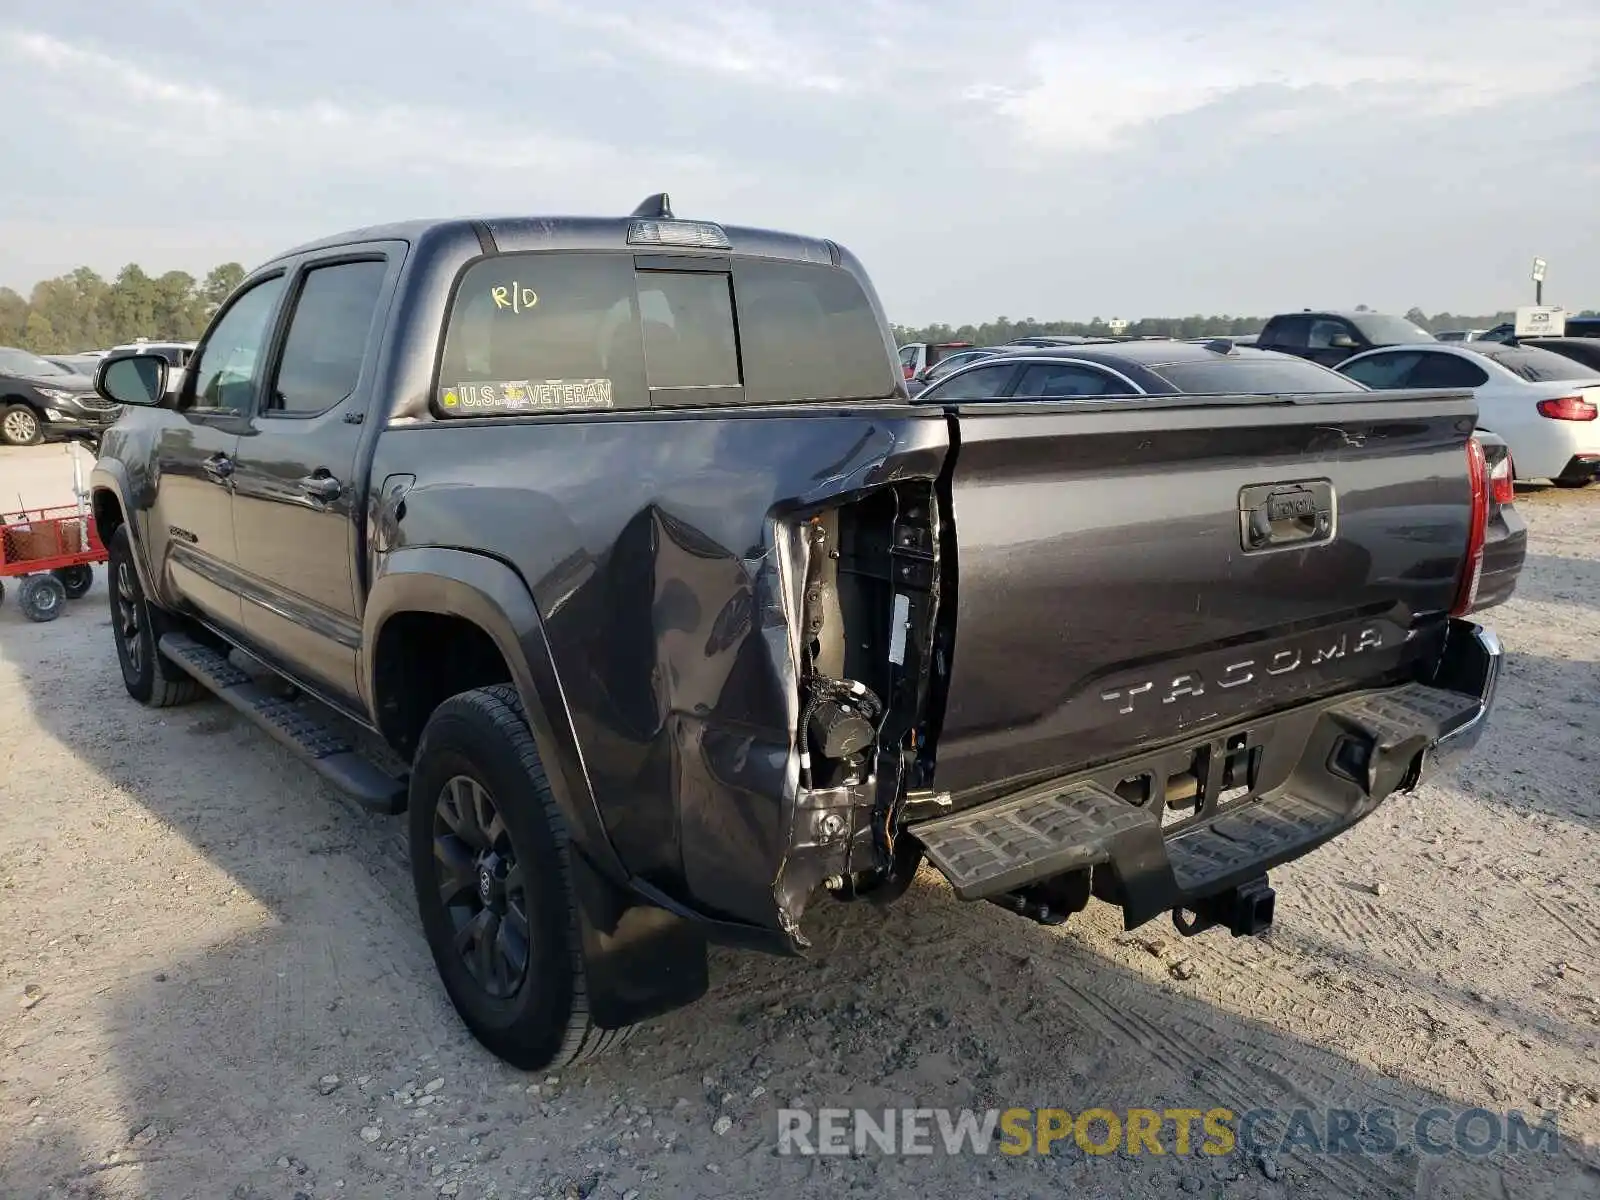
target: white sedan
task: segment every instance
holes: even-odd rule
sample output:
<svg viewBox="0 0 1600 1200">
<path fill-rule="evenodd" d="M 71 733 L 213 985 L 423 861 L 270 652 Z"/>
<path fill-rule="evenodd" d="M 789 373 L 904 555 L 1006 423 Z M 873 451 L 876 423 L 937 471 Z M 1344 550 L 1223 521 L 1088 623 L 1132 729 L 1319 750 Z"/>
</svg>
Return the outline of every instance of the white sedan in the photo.
<svg viewBox="0 0 1600 1200">
<path fill-rule="evenodd" d="M 1509 447 L 1517 480 L 1548 479 L 1561 486 L 1581 487 L 1595 480 L 1600 463 L 1600 373 L 1569 358 L 1532 347 L 1475 341 L 1388 346 L 1352 356 L 1337 366 L 1337 371 L 1373 389 L 1430 388 L 1472 389 L 1479 403 L 1479 426 L 1501 436 Z"/>
</svg>

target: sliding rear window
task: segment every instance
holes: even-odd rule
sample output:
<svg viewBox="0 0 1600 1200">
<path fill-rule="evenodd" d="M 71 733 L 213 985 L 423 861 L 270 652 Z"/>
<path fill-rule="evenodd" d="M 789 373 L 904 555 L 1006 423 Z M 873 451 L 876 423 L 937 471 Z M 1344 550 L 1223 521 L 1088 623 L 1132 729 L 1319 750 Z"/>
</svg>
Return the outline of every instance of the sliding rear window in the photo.
<svg viewBox="0 0 1600 1200">
<path fill-rule="evenodd" d="M 544 253 L 494 256 L 475 263 L 463 274 L 447 325 L 435 409 L 447 417 L 547 412 L 876 399 L 894 395 L 899 377 L 867 293 L 850 273 L 827 265 L 784 261 L 624 253 Z"/>
</svg>

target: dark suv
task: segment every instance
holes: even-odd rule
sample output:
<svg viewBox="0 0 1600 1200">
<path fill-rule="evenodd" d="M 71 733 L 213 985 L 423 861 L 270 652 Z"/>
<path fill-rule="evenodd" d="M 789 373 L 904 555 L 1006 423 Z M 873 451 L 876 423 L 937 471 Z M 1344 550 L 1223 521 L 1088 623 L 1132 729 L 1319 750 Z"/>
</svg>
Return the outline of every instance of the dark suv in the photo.
<svg viewBox="0 0 1600 1200">
<path fill-rule="evenodd" d="M 100 397 L 94 390 L 93 379 L 25 350 L 0 347 L 0 444 L 13 446 L 34 445 L 49 439 L 76 438 L 93 443 L 118 414 L 118 407 Z"/>
<path fill-rule="evenodd" d="M 1256 342 L 1257 348 L 1292 354 L 1334 368 L 1351 355 L 1375 348 L 1436 340 L 1432 334 L 1402 317 L 1364 311 L 1306 311 L 1278 315 L 1269 320 Z"/>
</svg>

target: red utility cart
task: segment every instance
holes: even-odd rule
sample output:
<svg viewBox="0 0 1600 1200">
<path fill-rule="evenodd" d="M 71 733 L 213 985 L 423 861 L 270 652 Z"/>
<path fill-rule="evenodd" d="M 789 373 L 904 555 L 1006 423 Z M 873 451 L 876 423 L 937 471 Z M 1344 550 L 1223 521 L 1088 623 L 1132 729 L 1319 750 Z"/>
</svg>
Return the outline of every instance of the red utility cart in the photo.
<svg viewBox="0 0 1600 1200">
<path fill-rule="evenodd" d="M 21 510 L 13 515 L 0 510 L 0 579 L 21 577 L 17 600 L 25 616 L 39 623 L 59 617 L 64 600 L 81 598 L 93 585 L 92 563 L 105 562 L 108 557 L 87 507 L 81 483 L 81 471 L 74 446 L 74 490 L 79 500 L 73 505 Z M 0 602 L 6 593 L 0 581 Z"/>
</svg>

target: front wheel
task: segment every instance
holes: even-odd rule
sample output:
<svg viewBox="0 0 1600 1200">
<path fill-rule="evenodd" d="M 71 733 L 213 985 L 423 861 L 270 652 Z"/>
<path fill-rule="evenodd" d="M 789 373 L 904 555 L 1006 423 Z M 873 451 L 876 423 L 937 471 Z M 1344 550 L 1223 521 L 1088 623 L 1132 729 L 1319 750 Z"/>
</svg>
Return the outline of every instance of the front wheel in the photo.
<svg viewBox="0 0 1600 1200">
<path fill-rule="evenodd" d="M 409 788 L 409 837 L 414 883 L 422 926 L 447 994 L 469 1030 L 486 1048 L 519 1069 L 532 1070 L 593 1056 L 625 1039 L 628 1030 L 599 1031 L 589 1020 L 578 922 L 569 874 L 567 834 L 514 687 L 503 685 L 460 693 L 440 705 L 430 718 L 419 745 Z"/>
<path fill-rule="evenodd" d="M 29 446 L 39 444 L 43 439 L 42 425 L 38 414 L 26 404 L 14 403 L 0 412 L 0 443 L 13 446 Z"/>
<path fill-rule="evenodd" d="M 24 615 L 31 621 L 43 623 L 57 619 L 60 615 L 66 599 L 65 589 L 60 581 L 51 575 L 36 575 L 25 578 L 19 590 L 18 603 Z"/>
<path fill-rule="evenodd" d="M 133 556 L 133 547 L 127 524 L 117 528 L 108 547 L 109 601 L 118 657 L 126 690 L 134 699 L 147 706 L 160 709 L 194 700 L 200 693 L 200 684 L 160 655 L 157 647 L 161 636 L 173 628 L 172 618 L 163 610 L 149 602 L 143 593 Z"/>
</svg>

